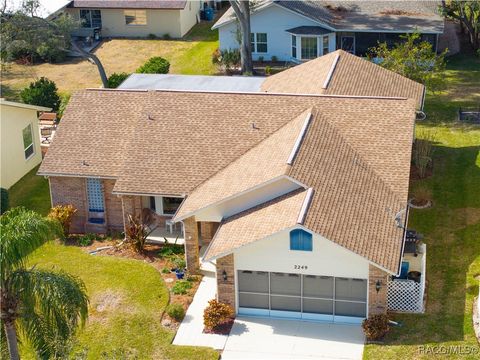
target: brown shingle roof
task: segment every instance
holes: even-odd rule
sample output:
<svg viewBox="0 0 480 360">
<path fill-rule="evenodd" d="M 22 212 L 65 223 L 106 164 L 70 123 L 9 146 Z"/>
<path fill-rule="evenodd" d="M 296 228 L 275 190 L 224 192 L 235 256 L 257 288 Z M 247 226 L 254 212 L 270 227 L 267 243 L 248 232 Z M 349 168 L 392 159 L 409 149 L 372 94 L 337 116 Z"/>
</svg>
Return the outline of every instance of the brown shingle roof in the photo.
<svg viewBox="0 0 480 360">
<path fill-rule="evenodd" d="M 277 93 L 322 94 L 361 96 L 407 97 L 416 100 L 419 110 L 423 105 L 424 86 L 387 69 L 342 50 L 339 50 L 286 70 L 267 78 L 262 85 L 261 90 L 266 92 Z M 332 68 L 333 72 L 326 88 L 323 87 Z M 334 62 L 338 55 L 338 62 Z"/>
<path fill-rule="evenodd" d="M 223 221 L 216 233 L 215 238 L 211 243 L 204 256 L 207 261 L 231 252 L 235 249 L 276 233 L 284 229 L 292 227 L 297 224 L 297 219 L 303 204 L 307 191 L 303 189 L 300 189 L 235 215 Z"/>
<path fill-rule="evenodd" d="M 262 94 L 232 94 L 185 92 L 102 90 L 87 90 L 74 94 L 60 124 L 56 135 L 38 173 L 44 175 L 98 176 L 118 178 L 114 191 L 129 193 L 154 194 L 186 194 L 283 126 L 312 106 L 316 106 L 332 121 L 347 140 L 356 146 L 357 150 L 384 179 L 391 187 L 406 192 L 405 178 L 408 184 L 409 160 L 405 161 L 412 137 L 411 132 L 414 114 L 409 100 L 336 97 L 332 96 L 301 96 Z"/>
<path fill-rule="evenodd" d="M 398 268 L 403 240 L 403 230 L 396 225 L 395 216 L 406 207 L 406 191 L 408 187 L 408 176 L 405 191 L 395 192 L 344 137 L 329 120 L 314 108 L 312 119 L 293 164 L 287 168 L 287 175 L 313 189 L 313 196 L 304 221 L 305 227 L 395 273 Z M 281 220 L 282 227 L 277 226 L 274 214 L 284 211 L 283 201 L 273 201 L 267 206 L 271 209 L 265 209 L 265 204 L 227 219 L 221 225 L 205 258 L 212 258 L 230 252 L 246 243 L 262 239 L 274 232 L 265 234 L 265 226 L 279 231 L 295 224 L 292 219 L 298 216 L 298 210 L 292 214 L 288 225 Z M 244 168 L 235 167 L 239 173 L 248 172 L 251 167 L 246 164 Z M 410 155 L 410 146 L 404 150 Z M 223 230 L 224 224 L 228 224 L 227 230 Z M 264 222 L 274 222 L 266 226 Z M 242 232 L 247 233 L 245 240 Z M 218 238 L 221 244 L 216 244 Z"/>
</svg>

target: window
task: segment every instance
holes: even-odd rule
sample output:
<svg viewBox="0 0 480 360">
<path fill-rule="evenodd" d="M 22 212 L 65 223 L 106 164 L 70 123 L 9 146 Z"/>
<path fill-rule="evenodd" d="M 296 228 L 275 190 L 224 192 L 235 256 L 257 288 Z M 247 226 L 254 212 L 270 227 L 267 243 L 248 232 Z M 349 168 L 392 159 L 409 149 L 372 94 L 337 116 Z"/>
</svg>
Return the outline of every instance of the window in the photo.
<svg viewBox="0 0 480 360">
<path fill-rule="evenodd" d="M 251 43 L 251 48 L 252 52 L 263 53 L 267 53 L 268 51 L 267 38 L 267 33 L 251 33 L 250 39 Z"/>
<path fill-rule="evenodd" d="M 124 10 L 125 21 L 126 25 L 147 25 L 147 21 L 146 10 Z"/>
<path fill-rule="evenodd" d="M 101 16 L 101 11 L 99 10 L 91 10 L 88 9 L 84 10 L 80 10 L 80 15 L 81 23 L 82 27 L 87 28 L 93 28 L 100 27 L 100 29 L 102 25 Z"/>
<path fill-rule="evenodd" d="M 291 39 L 292 53 L 292 57 L 295 58 L 297 57 L 297 53 L 296 40 L 296 36 L 294 35 L 292 35 Z"/>
<path fill-rule="evenodd" d="M 312 251 L 312 234 L 300 229 L 295 229 L 290 232 L 290 250 L 308 251 Z"/>
<path fill-rule="evenodd" d="M 323 36 L 322 44 L 324 45 L 322 47 L 323 53 L 321 54 L 325 55 L 329 53 L 329 37 L 327 36 Z"/>
<path fill-rule="evenodd" d="M 301 40 L 301 59 L 303 59 L 307 60 L 316 58 L 318 55 L 317 37 L 302 37 Z"/>
<path fill-rule="evenodd" d="M 34 147 L 32 130 L 32 126 L 30 123 L 27 127 L 22 130 L 24 149 L 25 159 L 29 159 L 33 154 L 34 156 Z"/>
<path fill-rule="evenodd" d="M 174 215 L 179 207 L 183 200 L 183 198 L 173 197 L 163 197 L 162 199 L 163 213 L 169 215 Z"/>
<path fill-rule="evenodd" d="M 91 178 L 87 178 L 87 187 L 88 213 L 88 222 L 95 224 L 104 224 L 105 220 L 104 215 L 105 208 L 104 204 L 104 200 L 103 185 L 101 179 Z"/>
</svg>

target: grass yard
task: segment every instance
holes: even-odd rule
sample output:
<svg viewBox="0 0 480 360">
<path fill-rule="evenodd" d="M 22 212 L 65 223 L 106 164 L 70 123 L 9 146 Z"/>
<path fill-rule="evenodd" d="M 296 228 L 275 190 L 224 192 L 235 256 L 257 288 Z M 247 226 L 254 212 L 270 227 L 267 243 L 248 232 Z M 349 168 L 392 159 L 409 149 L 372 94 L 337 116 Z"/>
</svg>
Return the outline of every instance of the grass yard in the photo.
<svg viewBox="0 0 480 360">
<path fill-rule="evenodd" d="M 9 195 L 10 207 L 22 206 L 35 211 L 43 215 L 47 215 L 50 209 L 51 204 L 48 180 L 41 176 L 37 176 L 38 166 L 29 172 L 8 190 Z"/>
<path fill-rule="evenodd" d="M 427 306 L 426 313 L 421 315 L 396 315 L 395 319 L 403 322 L 403 327 L 393 329 L 382 345 L 366 345 L 364 359 L 426 359 L 436 357 L 429 353 L 420 351 L 420 346 L 462 346 L 458 350 L 466 352 L 462 354 L 450 354 L 438 357 L 452 359 L 478 359 L 479 354 L 466 353 L 472 348 L 480 350 L 473 331 L 472 314 L 473 299 L 479 292 L 478 281 L 474 278 L 480 275 L 480 126 L 459 125 L 453 123 L 459 106 L 477 106 L 480 102 L 480 58 L 456 57 L 449 62 L 447 74 L 448 90 L 439 94 L 429 94 L 425 106 L 429 121 L 416 127 L 419 133 L 434 132 L 436 140 L 434 158 L 434 176 L 422 181 L 433 191 L 434 207 L 427 210 L 411 210 L 409 226 L 425 234 L 427 246 Z"/>
<path fill-rule="evenodd" d="M 74 349 L 77 356 L 72 358 L 103 359 L 169 359 L 173 360 L 196 359 L 218 359 L 218 352 L 208 348 L 175 346 L 170 344 L 175 334 L 161 325 L 161 317 L 168 301 L 168 291 L 157 270 L 150 265 L 140 261 L 106 256 L 91 256 L 77 247 L 50 243 L 45 245 L 32 255 L 29 262 L 44 268 L 59 268 L 79 277 L 85 282 L 90 299 L 89 312 L 89 319 L 84 329 L 80 331 Z M 25 343 L 21 350 L 23 359 L 34 359 L 33 355 Z"/>
<path fill-rule="evenodd" d="M 115 72 L 123 72 L 132 73 L 150 57 L 159 56 L 166 58 L 171 64 L 170 73 L 181 74 L 214 74 L 218 71 L 211 61 L 211 55 L 218 46 L 218 31 L 210 31 L 213 22 L 202 22 L 194 27 L 183 40 L 171 40 L 121 39 L 106 40 L 96 49 L 95 53 L 103 63 L 108 76 Z M 8 64 L 2 75 L 2 96 L 13 99 L 17 99 L 21 90 L 29 85 L 35 79 L 44 76 L 55 82 L 61 93 L 71 93 L 77 90 L 92 87 L 101 87 L 101 81 L 96 66 L 85 60 L 75 59 L 64 63 L 56 64 L 50 64 L 46 63 L 30 66 L 14 64 Z"/>
</svg>

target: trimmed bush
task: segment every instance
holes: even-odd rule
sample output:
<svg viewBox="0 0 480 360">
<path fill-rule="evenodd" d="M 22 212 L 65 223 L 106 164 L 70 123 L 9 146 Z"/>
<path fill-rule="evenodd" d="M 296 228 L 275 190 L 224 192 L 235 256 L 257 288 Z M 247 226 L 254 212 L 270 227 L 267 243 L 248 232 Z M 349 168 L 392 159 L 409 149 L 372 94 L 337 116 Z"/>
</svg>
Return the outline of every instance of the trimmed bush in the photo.
<svg viewBox="0 0 480 360">
<path fill-rule="evenodd" d="M 167 60 L 161 57 L 152 57 L 143 65 L 136 70 L 136 73 L 155 74 L 166 74 L 169 72 L 170 64 Z"/>
<path fill-rule="evenodd" d="M 176 255 L 175 257 L 171 259 L 172 264 L 176 269 L 181 270 L 185 269 L 186 265 L 186 262 L 183 256 L 184 255 Z"/>
<path fill-rule="evenodd" d="M 128 78 L 129 74 L 128 74 L 124 72 L 120 73 L 115 73 L 111 74 L 107 81 L 107 87 L 110 88 L 117 88 L 122 82 Z"/>
<path fill-rule="evenodd" d="M 362 323 L 362 327 L 364 332 L 366 336 L 369 340 L 378 340 L 384 337 L 389 330 L 389 321 L 388 316 L 384 314 L 378 315 L 373 315 L 366 319 Z"/>
<path fill-rule="evenodd" d="M 178 303 L 172 303 L 167 306 L 166 311 L 169 317 L 170 317 L 178 322 L 179 322 L 183 319 L 185 315 L 185 311 L 182 305 Z"/>
<path fill-rule="evenodd" d="M 188 293 L 188 289 L 189 291 L 192 287 L 192 286 L 191 282 L 184 280 L 178 280 L 172 288 L 172 293 L 176 295 L 184 295 Z"/>
<path fill-rule="evenodd" d="M 63 231 L 65 237 L 68 237 L 73 216 L 78 210 L 72 205 L 58 205 L 50 209 L 50 211 L 47 217 L 58 220 L 62 227 Z"/>
<path fill-rule="evenodd" d="M 53 109 L 53 111 L 57 111 L 59 107 L 61 101 L 57 91 L 56 83 L 44 77 L 42 77 L 31 84 L 26 88 L 21 91 L 20 96 L 23 102 L 27 104 L 48 107 Z"/>
<path fill-rule="evenodd" d="M 0 188 L 0 214 L 2 214 L 9 209 L 9 198 L 8 191 L 4 188 Z"/>
<path fill-rule="evenodd" d="M 234 310 L 230 305 L 220 302 L 215 299 L 209 301 L 207 308 L 206 307 L 204 311 L 204 325 L 207 330 L 211 331 L 223 324 L 227 322 L 233 318 L 234 314 Z"/>
<path fill-rule="evenodd" d="M 97 235 L 92 233 L 88 233 L 78 238 L 78 245 L 82 247 L 84 247 L 88 246 L 92 244 L 94 240 L 96 240 L 100 237 Z"/>
</svg>

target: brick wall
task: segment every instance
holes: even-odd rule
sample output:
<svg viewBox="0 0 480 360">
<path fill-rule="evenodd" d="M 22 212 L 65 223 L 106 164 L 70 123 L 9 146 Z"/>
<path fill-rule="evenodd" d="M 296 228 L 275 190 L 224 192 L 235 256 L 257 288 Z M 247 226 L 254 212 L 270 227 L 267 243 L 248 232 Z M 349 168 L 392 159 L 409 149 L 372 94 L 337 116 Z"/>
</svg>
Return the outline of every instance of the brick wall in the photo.
<svg viewBox="0 0 480 360">
<path fill-rule="evenodd" d="M 385 314 L 387 311 L 387 281 L 389 274 L 382 270 L 372 265 L 369 265 L 369 285 L 368 292 L 369 302 L 368 307 L 369 311 L 369 315 L 381 314 Z M 379 292 L 377 293 L 376 289 L 376 285 L 377 281 L 380 281 L 381 285 Z"/>
<path fill-rule="evenodd" d="M 128 215 L 130 214 L 135 217 L 140 216 L 141 216 L 142 207 L 141 198 L 140 196 L 131 196 L 127 195 L 129 196 L 121 196 L 122 208 L 124 225 L 128 223 Z"/>
<path fill-rule="evenodd" d="M 104 192 L 106 215 L 107 219 L 106 220 L 108 229 L 115 231 L 123 231 L 124 229 L 123 217 L 122 202 L 120 197 L 116 195 L 112 194 L 113 188 L 115 184 L 115 180 L 103 180 Z"/>
<path fill-rule="evenodd" d="M 60 205 L 66 205 L 71 204 L 78 210 L 73 217 L 70 232 L 75 233 L 84 233 L 87 219 L 87 209 L 86 186 L 86 179 L 82 178 L 66 177 L 49 177 L 50 188 L 53 206 Z"/>
<path fill-rule="evenodd" d="M 217 288 L 217 300 L 231 305 L 235 310 L 235 281 L 234 262 L 234 258 L 233 253 L 216 260 L 216 266 Z M 223 275 L 223 271 L 225 271 L 227 275 L 227 280 L 224 280 Z"/>
<path fill-rule="evenodd" d="M 188 271 L 192 272 L 196 272 L 199 267 L 199 226 L 194 217 L 190 217 L 183 221 L 184 225 L 185 239 L 185 254 L 187 266 Z"/>
<path fill-rule="evenodd" d="M 219 226 L 219 222 L 201 222 L 200 225 L 200 230 L 201 244 L 203 245 L 207 245 L 210 243 L 214 236 Z"/>
</svg>

